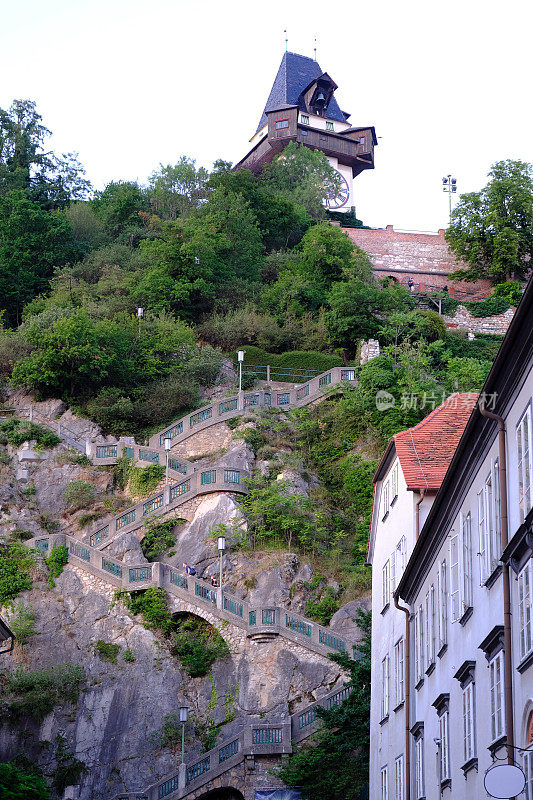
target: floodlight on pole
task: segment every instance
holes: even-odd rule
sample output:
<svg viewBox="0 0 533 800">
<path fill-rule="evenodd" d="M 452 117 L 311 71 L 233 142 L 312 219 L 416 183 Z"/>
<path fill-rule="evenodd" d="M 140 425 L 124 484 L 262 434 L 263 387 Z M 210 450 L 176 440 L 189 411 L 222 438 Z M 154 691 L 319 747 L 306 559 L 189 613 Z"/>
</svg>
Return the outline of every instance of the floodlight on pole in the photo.
<svg viewBox="0 0 533 800">
<path fill-rule="evenodd" d="M 179 715 L 180 721 L 182 725 L 182 764 L 184 763 L 185 741 L 185 723 L 187 722 L 188 714 L 188 707 L 180 707 L 179 711 Z"/>
<path fill-rule="evenodd" d="M 166 477 L 165 482 L 168 486 L 169 478 L 169 452 L 171 448 L 171 437 L 164 437 L 164 445 L 166 457 Z"/>
<path fill-rule="evenodd" d="M 457 180 L 450 175 L 452 174 L 448 174 L 448 175 L 442 178 L 443 191 L 449 193 L 449 216 L 450 224 L 451 226 L 452 202 L 451 198 L 452 194 L 457 192 Z"/>
<path fill-rule="evenodd" d="M 237 354 L 239 365 L 239 392 L 243 391 L 242 390 L 242 364 L 244 360 L 245 352 L 244 350 L 239 350 Z"/>
</svg>

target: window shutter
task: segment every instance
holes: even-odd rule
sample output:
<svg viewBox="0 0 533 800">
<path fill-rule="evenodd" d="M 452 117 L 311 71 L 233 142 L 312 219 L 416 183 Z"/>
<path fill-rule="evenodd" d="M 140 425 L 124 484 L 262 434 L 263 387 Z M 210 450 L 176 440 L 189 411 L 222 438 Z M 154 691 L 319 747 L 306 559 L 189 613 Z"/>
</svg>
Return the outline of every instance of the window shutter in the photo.
<svg viewBox="0 0 533 800">
<path fill-rule="evenodd" d="M 459 553 L 459 537 L 456 535 L 450 539 L 450 584 L 451 606 L 451 621 L 455 622 L 461 617 L 460 608 L 460 576 Z"/>
<path fill-rule="evenodd" d="M 479 541 L 479 550 L 480 568 L 481 584 L 484 584 L 488 577 L 487 560 L 488 555 L 487 550 L 486 524 L 485 513 L 484 490 L 483 490 L 478 493 L 478 519 Z"/>
</svg>

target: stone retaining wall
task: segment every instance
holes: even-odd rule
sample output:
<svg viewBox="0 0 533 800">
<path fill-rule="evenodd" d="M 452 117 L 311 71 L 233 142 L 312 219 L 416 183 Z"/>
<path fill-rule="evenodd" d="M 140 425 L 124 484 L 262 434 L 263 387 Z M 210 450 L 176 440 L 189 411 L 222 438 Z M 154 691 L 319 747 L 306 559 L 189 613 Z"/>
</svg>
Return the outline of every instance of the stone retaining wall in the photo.
<svg viewBox="0 0 533 800">
<path fill-rule="evenodd" d="M 511 306 L 504 314 L 487 317 L 474 317 L 465 306 L 460 305 L 453 316 L 442 316 L 448 328 L 463 328 L 467 330 L 471 330 L 475 333 L 500 334 L 505 335 L 516 310 Z"/>
</svg>

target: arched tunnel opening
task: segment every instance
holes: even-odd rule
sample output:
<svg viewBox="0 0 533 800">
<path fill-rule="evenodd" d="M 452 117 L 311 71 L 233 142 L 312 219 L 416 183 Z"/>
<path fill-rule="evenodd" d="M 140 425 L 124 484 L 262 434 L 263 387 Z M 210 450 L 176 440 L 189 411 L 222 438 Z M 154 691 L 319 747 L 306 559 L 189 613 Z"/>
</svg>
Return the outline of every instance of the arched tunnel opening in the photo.
<svg viewBox="0 0 533 800">
<path fill-rule="evenodd" d="M 244 795 L 237 789 L 230 787 L 226 787 L 222 788 L 216 789 L 202 795 L 196 800 L 245 800 Z"/>
<path fill-rule="evenodd" d="M 229 647 L 219 631 L 204 618 L 189 612 L 180 611 L 172 614 L 172 652 L 181 662 L 185 669 L 191 677 L 200 677 L 206 675 L 215 661 L 226 658 L 230 655 Z"/>
</svg>

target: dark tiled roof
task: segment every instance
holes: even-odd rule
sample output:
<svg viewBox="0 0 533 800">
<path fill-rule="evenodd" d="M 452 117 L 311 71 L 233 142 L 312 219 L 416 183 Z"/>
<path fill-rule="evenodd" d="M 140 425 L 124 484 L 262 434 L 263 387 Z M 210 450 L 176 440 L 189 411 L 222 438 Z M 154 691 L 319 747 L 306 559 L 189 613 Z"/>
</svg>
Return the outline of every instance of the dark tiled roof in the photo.
<svg viewBox="0 0 533 800">
<path fill-rule="evenodd" d="M 267 122 L 266 112 L 279 108 L 285 105 L 297 105 L 300 93 L 314 80 L 324 74 L 318 63 L 311 58 L 294 53 L 285 52 L 257 129 L 260 130 Z M 340 109 L 334 95 L 328 105 L 327 114 L 329 119 L 345 122 L 347 118 Z"/>
</svg>

